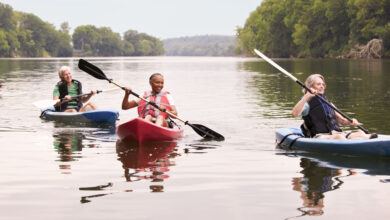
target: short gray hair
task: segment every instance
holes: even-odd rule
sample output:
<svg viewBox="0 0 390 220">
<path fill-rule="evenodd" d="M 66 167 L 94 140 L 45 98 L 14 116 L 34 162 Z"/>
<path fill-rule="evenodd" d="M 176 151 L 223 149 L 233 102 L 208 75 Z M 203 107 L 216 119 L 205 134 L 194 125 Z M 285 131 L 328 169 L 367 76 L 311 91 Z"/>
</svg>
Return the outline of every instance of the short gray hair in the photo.
<svg viewBox="0 0 390 220">
<path fill-rule="evenodd" d="M 324 77 L 320 74 L 313 74 L 309 76 L 308 76 L 305 82 L 305 86 L 308 88 L 311 88 L 313 86 L 314 82 L 317 79 L 315 78 L 319 78 L 322 79 L 325 83 L 325 81 Z M 304 92 L 302 93 L 306 93 L 307 92 L 306 89 L 301 90 Z"/>
<path fill-rule="evenodd" d="M 70 68 L 67 66 L 61 66 L 58 72 L 60 79 L 62 77 L 62 73 L 67 70 L 67 71 L 71 72 Z"/>
</svg>

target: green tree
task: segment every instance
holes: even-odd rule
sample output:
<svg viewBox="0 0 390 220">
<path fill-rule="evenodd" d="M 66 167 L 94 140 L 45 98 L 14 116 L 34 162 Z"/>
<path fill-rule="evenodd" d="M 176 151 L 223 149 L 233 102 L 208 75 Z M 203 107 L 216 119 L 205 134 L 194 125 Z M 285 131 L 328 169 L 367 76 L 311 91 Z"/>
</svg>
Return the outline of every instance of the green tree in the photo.
<svg viewBox="0 0 390 220">
<path fill-rule="evenodd" d="M 328 21 L 326 18 L 326 3 L 321 0 L 314 0 L 311 5 L 308 5 L 305 12 L 299 20 L 297 24 L 294 25 L 294 31 L 292 35 L 294 42 L 298 47 L 301 55 L 306 56 L 320 57 L 327 53 L 331 48 L 331 41 L 332 37 L 329 26 Z"/>
<path fill-rule="evenodd" d="M 35 57 L 44 56 L 72 56 L 72 49 L 70 43 L 70 38 L 69 34 L 63 32 L 57 31 L 53 25 L 43 21 L 38 17 L 32 14 L 18 12 L 14 14 L 18 24 L 18 32 L 17 37 L 19 41 L 20 45 L 20 50 L 18 53 L 23 56 Z"/>
<path fill-rule="evenodd" d="M 125 56 L 131 56 L 133 55 L 135 51 L 134 47 L 132 43 L 128 41 L 124 41 L 123 44 L 122 54 Z"/>
<path fill-rule="evenodd" d="M 340 54 L 347 53 L 350 47 L 348 47 L 349 35 L 350 30 L 349 25 L 351 21 L 350 17 L 346 16 L 347 14 L 347 1 L 343 0 L 329 0 L 326 4 L 327 9 L 325 15 L 328 20 L 330 30 L 331 34 L 331 48 L 329 52 L 330 55 L 333 56 Z"/>
<path fill-rule="evenodd" d="M 10 51 L 11 47 L 8 44 L 7 37 L 5 31 L 4 31 L 0 29 L 0 57 L 6 57 L 10 56 Z"/>
<path fill-rule="evenodd" d="M 131 43 L 131 44 L 134 49 L 134 51 L 132 55 L 137 56 L 154 56 L 163 54 L 164 52 L 163 42 L 157 38 L 151 36 L 144 33 L 138 33 L 137 31 L 133 30 L 129 30 L 124 33 L 123 39 L 124 43 L 124 44 L 129 46 L 130 44 L 127 43 Z"/>
<path fill-rule="evenodd" d="M 57 32 L 55 42 L 56 42 L 56 46 L 55 51 L 53 54 L 54 56 L 59 57 L 69 57 L 73 55 L 73 49 L 70 43 L 71 42 L 71 38 L 69 34 L 66 32 Z"/>
<path fill-rule="evenodd" d="M 350 42 L 352 47 L 356 44 L 366 44 L 370 40 L 374 38 L 380 38 L 384 40 L 385 52 L 389 57 L 390 53 L 390 14 L 390 0 L 348 0 L 348 14 L 352 19 L 350 26 Z"/>
<path fill-rule="evenodd" d="M 36 51 L 37 49 L 36 45 L 35 47 L 35 42 L 32 38 L 32 31 L 30 30 L 23 30 L 18 32 L 18 36 L 17 36 L 21 46 L 21 51 L 19 51 L 19 54 L 23 56 L 31 57 L 35 57 L 38 52 Z"/>
<path fill-rule="evenodd" d="M 113 32 L 110 28 L 106 27 L 97 28 L 92 25 L 86 25 L 84 26 L 80 26 L 76 28 L 73 34 L 73 44 L 75 49 L 81 51 L 81 54 L 89 56 L 118 56 L 122 55 L 122 51 L 123 45 L 119 34 Z"/>
<path fill-rule="evenodd" d="M 10 51 L 9 56 L 13 57 L 18 55 L 18 50 L 20 50 L 20 47 L 21 45 L 18 39 L 18 34 L 16 30 L 10 30 L 6 33 L 7 35 L 7 40 L 10 47 Z"/>
<path fill-rule="evenodd" d="M 126 44 L 130 43 L 132 45 L 134 52 L 130 55 L 134 56 L 138 56 L 143 54 L 140 51 L 140 46 L 141 48 L 139 41 L 141 40 L 139 35 L 137 31 L 133 30 L 129 30 L 124 33 L 123 39 L 125 43 Z"/>
<path fill-rule="evenodd" d="M 111 28 L 106 27 L 102 27 L 98 29 L 99 40 L 96 46 L 98 50 L 98 55 L 101 56 L 120 56 L 122 52 L 122 42 L 119 34 L 117 33 L 112 32 Z"/>
<path fill-rule="evenodd" d="M 355 45 L 366 44 L 374 38 L 378 38 L 383 39 L 385 50 L 385 54 L 390 55 L 390 0 L 277 0 L 263 0 L 261 5 L 253 12 L 249 16 L 245 23 L 244 27 L 237 27 L 237 34 L 239 41 L 239 46 L 235 51 L 247 51 L 251 52 L 253 48 L 259 48 L 264 52 L 273 56 L 285 57 L 290 55 L 294 56 L 317 57 L 337 56 L 348 53 Z"/>
<path fill-rule="evenodd" d="M 251 13 L 245 24 L 244 28 L 237 28 L 238 38 L 241 40 L 240 45 L 247 51 L 251 52 L 253 48 L 261 48 L 261 50 L 273 56 L 287 57 L 294 53 L 295 49 L 291 36 L 292 32 L 291 28 L 288 28 L 284 20 L 288 15 L 287 5 L 292 3 L 288 0 L 269 0 L 267 1 L 263 1 L 262 5 L 258 7 L 255 11 Z"/>
<path fill-rule="evenodd" d="M 7 30 L 11 30 L 15 29 L 16 23 L 13 17 L 13 10 L 11 6 L 4 4 L 0 3 L 0 29 Z"/>
<path fill-rule="evenodd" d="M 76 28 L 72 36 L 74 49 L 82 51 L 81 52 L 81 53 L 87 56 L 97 56 L 98 54 L 98 48 L 97 46 L 100 39 L 99 40 L 99 35 L 98 31 L 96 27 L 92 25 L 84 25 Z"/>
<path fill-rule="evenodd" d="M 62 57 L 68 57 L 73 55 L 73 49 L 71 43 L 71 37 L 69 34 L 70 27 L 69 26 L 68 22 L 63 22 L 61 25 L 60 30 L 57 37 L 58 39 L 58 43 L 57 56 Z"/>
<path fill-rule="evenodd" d="M 46 41 L 48 38 L 49 49 L 51 49 L 50 31 L 49 24 L 44 22 L 39 18 L 35 15 L 26 13 L 22 13 L 20 17 L 21 17 L 20 24 L 19 29 L 20 27 L 20 31 L 29 31 L 31 35 L 31 39 L 34 43 L 34 48 L 30 48 L 28 49 L 33 49 L 27 52 L 29 55 L 34 57 L 41 56 L 45 55 L 47 52 L 45 48 L 47 42 Z"/>
</svg>

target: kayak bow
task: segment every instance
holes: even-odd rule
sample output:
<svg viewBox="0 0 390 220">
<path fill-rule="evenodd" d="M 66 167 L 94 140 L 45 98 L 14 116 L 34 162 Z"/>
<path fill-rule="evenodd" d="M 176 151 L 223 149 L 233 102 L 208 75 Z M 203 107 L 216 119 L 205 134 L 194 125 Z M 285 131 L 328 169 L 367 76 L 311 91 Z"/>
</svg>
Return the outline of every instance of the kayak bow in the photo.
<svg viewBox="0 0 390 220">
<path fill-rule="evenodd" d="M 180 127 L 168 128 L 162 127 L 154 124 L 141 118 L 135 118 L 131 120 L 120 125 L 116 127 L 116 132 L 118 136 L 121 140 L 142 142 L 157 141 L 171 141 L 182 137 L 183 133 L 183 129 L 179 128 Z"/>
</svg>

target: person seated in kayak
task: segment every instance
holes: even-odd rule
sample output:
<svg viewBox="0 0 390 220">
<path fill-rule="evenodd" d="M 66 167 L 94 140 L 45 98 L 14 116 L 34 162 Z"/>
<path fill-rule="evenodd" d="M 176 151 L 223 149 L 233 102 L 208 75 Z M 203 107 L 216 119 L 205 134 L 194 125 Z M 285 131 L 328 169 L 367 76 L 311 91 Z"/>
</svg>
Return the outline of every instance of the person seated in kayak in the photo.
<svg viewBox="0 0 390 220">
<path fill-rule="evenodd" d="M 122 103 L 122 109 L 125 110 L 133 108 L 138 106 L 138 115 L 148 121 L 153 122 L 157 125 L 165 127 L 169 127 L 167 120 L 169 115 L 164 111 L 168 111 L 177 117 L 177 111 L 172 97 L 169 92 L 163 91 L 164 83 L 164 78 L 162 74 L 158 73 L 155 73 L 150 76 L 149 81 L 152 91 L 144 91 L 143 98 L 156 104 L 158 108 L 139 98 L 135 99 L 129 100 L 129 96 L 131 92 L 131 88 L 125 88 L 125 94 Z"/>
<path fill-rule="evenodd" d="M 319 74 L 312 74 L 306 79 L 305 83 L 306 87 L 310 89 L 312 93 L 304 89 L 304 95 L 298 103 L 294 107 L 292 111 L 292 116 L 295 117 L 302 116 L 304 122 L 301 126 L 301 130 L 306 137 L 340 139 L 362 138 L 367 139 L 376 138 L 377 134 L 365 134 L 362 130 L 351 132 L 343 132 L 340 127 L 340 125 L 347 126 L 357 126 L 360 124 L 354 117 L 351 122 L 335 111 L 319 98 L 315 95 L 319 95 L 330 103 L 324 95 L 326 87 L 325 80 L 323 76 Z"/>
<path fill-rule="evenodd" d="M 83 112 L 89 110 L 95 110 L 97 109 L 96 105 L 92 102 L 88 102 L 87 104 L 83 106 L 83 103 L 88 101 L 96 92 L 95 90 L 91 90 L 90 94 L 77 98 L 72 99 L 72 97 L 82 94 L 82 85 L 79 81 L 72 79 L 72 75 L 69 66 L 62 66 L 59 70 L 58 74 L 61 80 L 56 85 L 53 92 L 53 100 L 62 99 L 54 105 L 56 111 L 63 112 Z"/>
</svg>

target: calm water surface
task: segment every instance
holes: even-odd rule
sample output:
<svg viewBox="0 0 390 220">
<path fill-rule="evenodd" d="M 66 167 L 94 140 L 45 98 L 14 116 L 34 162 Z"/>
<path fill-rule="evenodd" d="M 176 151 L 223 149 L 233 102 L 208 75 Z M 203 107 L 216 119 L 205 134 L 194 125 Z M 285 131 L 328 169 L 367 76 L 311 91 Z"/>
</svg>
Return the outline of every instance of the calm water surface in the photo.
<svg viewBox="0 0 390 220">
<path fill-rule="evenodd" d="M 114 127 L 95 128 L 90 126 L 59 124 L 39 119 L 40 111 L 32 103 L 39 100 L 50 99 L 54 85 L 58 80 L 57 71 L 61 65 L 69 65 L 73 70 L 73 77 L 83 82 L 84 90 L 114 88 L 108 82 L 95 79 L 77 68 L 78 59 L 0 59 L 0 188 L 0 219 L 282 219 L 302 218 L 341 219 L 390 219 L 390 161 L 385 159 L 284 151 L 276 148 L 274 131 L 279 128 L 300 125 L 301 121 L 290 117 L 290 110 L 301 95 L 300 87 L 266 63 L 258 59 L 194 57 L 139 57 L 135 58 L 88 58 L 118 84 L 130 87 L 138 94 L 149 88 L 147 80 L 152 72 L 162 72 L 165 76 L 165 88 L 173 94 L 181 118 L 193 123 L 203 124 L 226 136 L 225 142 L 204 141 L 190 128 L 184 124 L 185 136 L 176 142 L 141 145 L 123 143 L 117 140 Z M 322 73 L 327 79 L 327 96 L 346 114 L 357 119 L 371 132 L 390 134 L 390 60 L 288 60 L 275 60 L 302 81 L 311 73 Z M 93 101 L 102 109 L 120 109 L 123 92 L 115 91 L 95 95 Z M 118 125 L 136 116 L 136 110 L 120 111 Z"/>
</svg>

